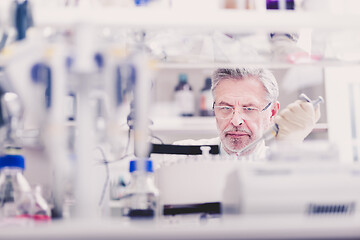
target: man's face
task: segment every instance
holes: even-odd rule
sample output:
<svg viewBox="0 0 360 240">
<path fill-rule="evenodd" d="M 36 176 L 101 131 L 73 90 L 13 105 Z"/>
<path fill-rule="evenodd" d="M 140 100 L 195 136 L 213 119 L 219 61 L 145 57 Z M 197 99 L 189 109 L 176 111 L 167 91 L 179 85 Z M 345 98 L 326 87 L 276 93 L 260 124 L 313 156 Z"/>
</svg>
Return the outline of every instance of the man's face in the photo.
<svg viewBox="0 0 360 240">
<path fill-rule="evenodd" d="M 269 108 L 262 112 L 261 111 L 270 103 L 265 99 L 266 91 L 261 82 L 255 78 L 247 78 L 240 80 L 235 80 L 231 79 L 221 80 L 215 90 L 215 106 L 229 106 L 234 108 L 237 110 L 228 118 L 224 119 L 217 116 L 216 117 L 217 126 L 224 149 L 230 154 L 237 152 L 258 138 L 262 136 L 264 132 L 268 129 L 279 109 L 279 104 L 278 102 L 271 104 Z M 244 107 L 254 107 L 260 110 L 259 112 L 250 118 L 243 116 L 242 115 L 240 110 Z M 243 154 L 248 154 L 250 153 L 255 149 L 252 149 Z"/>
</svg>

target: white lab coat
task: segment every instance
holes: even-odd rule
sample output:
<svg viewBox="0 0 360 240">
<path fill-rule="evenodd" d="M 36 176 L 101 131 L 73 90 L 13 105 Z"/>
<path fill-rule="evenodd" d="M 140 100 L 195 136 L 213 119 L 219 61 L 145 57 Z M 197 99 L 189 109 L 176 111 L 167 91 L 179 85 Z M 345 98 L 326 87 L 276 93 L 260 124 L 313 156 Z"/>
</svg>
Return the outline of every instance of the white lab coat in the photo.
<svg viewBox="0 0 360 240">
<path fill-rule="evenodd" d="M 219 137 L 215 137 L 217 138 L 195 140 L 193 139 L 188 139 L 174 142 L 173 145 L 219 145 L 220 157 L 223 158 L 236 158 L 240 160 L 249 161 L 263 161 L 266 156 L 266 151 L 269 149 L 265 145 L 264 141 L 259 143 L 255 150 L 249 156 L 243 157 L 238 157 L 234 154 L 235 155 L 229 155 L 224 149 L 221 142 Z M 192 159 L 198 157 L 198 156 L 175 155 L 165 154 L 152 154 L 151 158 L 152 158 L 154 162 L 155 168 L 161 167 L 163 165 L 171 164 L 188 159 Z"/>
</svg>

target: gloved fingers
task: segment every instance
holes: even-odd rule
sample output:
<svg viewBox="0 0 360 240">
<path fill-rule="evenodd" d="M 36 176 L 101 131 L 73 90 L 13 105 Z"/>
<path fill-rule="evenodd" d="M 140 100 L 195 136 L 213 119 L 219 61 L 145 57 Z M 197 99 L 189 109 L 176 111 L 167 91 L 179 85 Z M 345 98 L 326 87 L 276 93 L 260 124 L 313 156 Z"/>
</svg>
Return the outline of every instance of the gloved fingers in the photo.
<svg viewBox="0 0 360 240">
<path fill-rule="evenodd" d="M 308 115 L 313 117 L 314 119 L 315 115 L 315 110 L 313 104 L 309 102 L 302 102 L 300 105 L 304 112 L 306 112 Z"/>
<path fill-rule="evenodd" d="M 283 116 L 276 116 L 275 121 L 279 126 L 279 131 L 276 137 L 277 140 L 285 141 L 299 141 L 299 142 L 303 141 L 306 136 L 307 134 L 308 136 L 308 130 L 304 130 L 302 126 L 297 126 L 299 125 L 294 126 L 294 123 L 290 122 L 282 117 Z"/>
<path fill-rule="evenodd" d="M 309 114 L 309 110 L 312 111 L 309 109 L 308 108 L 309 106 L 300 101 L 301 102 L 297 101 L 290 109 L 290 110 L 292 113 L 292 120 L 298 122 L 307 122 L 313 118 L 311 114 Z"/>
<path fill-rule="evenodd" d="M 308 105 L 307 106 L 306 102 L 305 102 L 298 100 L 288 105 L 286 108 L 287 109 L 293 113 L 293 115 L 297 116 L 301 116 L 308 112 L 312 111 L 311 110 Z"/>
<path fill-rule="evenodd" d="M 310 122 L 314 123 L 317 122 L 320 116 L 315 114 L 321 114 L 318 112 L 316 112 L 312 103 L 306 102 L 299 100 L 298 100 L 291 104 L 290 104 L 288 108 L 293 112 L 294 117 L 300 118 L 299 121 L 305 121 L 310 123 Z"/>
<path fill-rule="evenodd" d="M 280 113 L 274 120 L 279 126 L 279 131 L 276 139 L 280 140 L 303 141 L 305 137 L 309 134 L 320 117 L 320 112 L 319 107 L 314 108 L 313 104 L 309 102 L 305 102 L 300 100 L 298 100 L 288 105 L 284 110 L 283 109 Z"/>
<path fill-rule="evenodd" d="M 297 105 L 289 108 L 284 109 L 279 115 L 280 116 L 285 120 L 287 120 L 286 124 L 289 125 L 289 124 L 294 126 L 301 127 L 308 123 L 312 123 L 312 118 L 307 115 L 301 108 L 301 107 Z"/>
<path fill-rule="evenodd" d="M 286 108 L 287 109 L 291 111 L 295 111 L 295 112 L 299 110 L 300 102 L 302 102 L 298 100 L 294 102 L 289 104 Z"/>
<path fill-rule="evenodd" d="M 276 124 L 278 124 L 279 128 L 287 124 L 285 123 L 288 123 L 288 120 L 284 119 L 282 116 L 278 115 L 279 116 L 276 116 L 274 121 L 275 121 Z"/>
<path fill-rule="evenodd" d="M 290 110 L 286 110 L 282 115 L 277 116 L 277 118 L 275 118 L 275 124 L 276 122 L 279 126 L 280 127 L 288 126 L 292 128 L 301 128 L 302 126 L 299 121 L 293 118 L 292 116 L 292 112 Z"/>
<path fill-rule="evenodd" d="M 275 119 L 275 123 L 278 124 L 279 127 L 282 131 L 286 129 L 301 129 L 303 128 L 303 124 L 296 121 L 290 120 L 289 120 L 283 116 L 278 115 Z"/>
<path fill-rule="evenodd" d="M 290 126 L 286 124 L 287 122 L 288 121 L 282 118 L 283 117 L 278 116 L 277 119 L 276 119 L 279 125 L 279 131 L 276 137 L 277 140 L 284 141 L 292 141 L 296 140 L 301 141 L 305 138 L 302 136 L 297 134 L 297 130 L 294 129 L 293 126 Z"/>
<path fill-rule="evenodd" d="M 299 100 L 298 100 L 293 103 L 289 105 L 289 109 L 295 113 L 301 114 L 305 114 L 311 116 L 312 118 L 315 114 L 314 113 L 314 108 L 312 103 L 306 102 Z"/>
<path fill-rule="evenodd" d="M 309 103 L 305 102 L 301 105 L 308 114 L 309 117 L 310 115 L 313 119 L 313 123 L 315 123 L 319 121 L 321 115 L 320 106 L 320 105 L 315 106 L 314 107 L 312 103 Z"/>
</svg>

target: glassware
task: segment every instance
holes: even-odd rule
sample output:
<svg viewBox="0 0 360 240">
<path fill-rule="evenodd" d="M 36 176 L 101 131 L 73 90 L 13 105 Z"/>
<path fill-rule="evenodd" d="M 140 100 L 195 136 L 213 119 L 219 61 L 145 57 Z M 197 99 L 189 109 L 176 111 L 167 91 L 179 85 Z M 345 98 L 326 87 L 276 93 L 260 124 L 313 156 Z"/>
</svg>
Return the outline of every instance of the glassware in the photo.
<svg viewBox="0 0 360 240">
<path fill-rule="evenodd" d="M 7 225 L 11 224 L 18 225 L 26 225 L 30 220 L 32 216 L 32 207 L 34 203 L 34 199 L 32 194 L 30 185 L 25 178 L 23 174 L 23 170 L 25 169 L 25 162 L 24 158 L 20 155 L 6 155 L 0 157 L 0 217 L 1 225 Z"/>
<path fill-rule="evenodd" d="M 151 160 L 131 160 L 130 163 L 130 168 L 131 178 L 130 183 L 127 187 L 126 192 L 123 198 L 124 202 L 124 206 L 122 212 L 123 216 L 126 216 L 132 218 L 154 218 L 157 214 L 157 205 L 159 192 L 154 183 L 153 169 Z M 146 162 L 146 171 L 142 170 L 140 165 L 142 162 Z"/>
</svg>

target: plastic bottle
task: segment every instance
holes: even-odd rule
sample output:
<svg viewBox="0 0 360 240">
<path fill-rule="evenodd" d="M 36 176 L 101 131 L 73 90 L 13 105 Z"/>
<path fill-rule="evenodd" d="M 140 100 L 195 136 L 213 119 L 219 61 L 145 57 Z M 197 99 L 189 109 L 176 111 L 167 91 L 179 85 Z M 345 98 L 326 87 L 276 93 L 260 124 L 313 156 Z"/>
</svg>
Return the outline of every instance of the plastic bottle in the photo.
<svg viewBox="0 0 360 240">
<path fill-rule="evenodd" d="M 200 100 L 200 116 L 213 116 L 214 114 L 213 109 L 212 111 L 213 99 L 211 89 L 211 77 L 210 79 L 209 77 L 205 79 L 205 84 L 203 88 L 201 89 Z"/>
<path fill-rule="evenodd" d="M 127 187 L 126 192 L 123 199 L 125 201 L 122 213 L 125 216 L 132 218 L 154 218 L 157 214 L 157 205 L 159 193 L 155 185 L 154 180 L 152 162 L 149 158 L 146 162 L 146 171 L 140 171 L 139 166 L 140 160 L 134 160 L 130 161 L 130 169 L 131 178 L 130 183 Z"/>
<path fill-rule="evenodd" d="M 29 184 L 23 175 L 23 171 L 25 168 L 25 162 L 24 158 L 20 155 L 5 155 L 0 157 L 0 219 L 1 225 L 15 224 L 16 225 L 25 225 L 29 223 L 32 217 L 32 208 L 34 204 L 34 199 L 32 195 L 31 188 Z"/>
<path fill-rule="evenodd" d="M 194 94 L 191 86 L 188 82 L 188 79 L 186 74 L 179 74 L 179 80 L 177 85 L 175 88 L 175 101 L 179 109 L 179 115 L 182 116 L 193 116 L 195 111 L 195 103 Z"/>
</svg>

